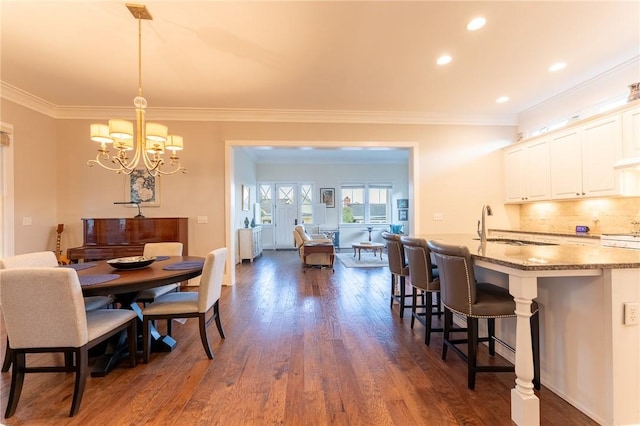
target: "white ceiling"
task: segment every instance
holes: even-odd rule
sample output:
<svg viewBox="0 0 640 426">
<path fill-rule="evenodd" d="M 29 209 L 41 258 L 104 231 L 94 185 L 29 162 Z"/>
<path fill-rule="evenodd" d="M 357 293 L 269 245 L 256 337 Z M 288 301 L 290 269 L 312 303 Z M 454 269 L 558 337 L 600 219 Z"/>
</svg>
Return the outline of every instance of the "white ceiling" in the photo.
<svg viewBox="0 0 640 426">
<path fill-rule="evenodd" d="M 142 22 L 143 59 L 143 86 L 151 114 L 154 109 L 194 114 L 215 113 L 231 117 L 244 114 L 303 114 L 363 117 L 402 121 L 514 124 L 518 113 L 640 55 L 640 1 L 504 2 L 458 1 L 184 1 L 150 0 L 144 2 L 155 19 Z M 122 1 L 59 1 L 1 0 L 1 77 L 3 93 L 14 92 L 37 99 L 58 114 L 73 110 L 76 117 L 98 108 L 132 108 L 132 99 L 137 93 L 137 23 Z M 466 31 L 467 21 L 480 14 L 488 20 L 485 27 L 475 32 Z M 454 57 L 448 66 L 436 66 L 436 58 L 446 52 Z M 561 72 L 551 73 L 546 69 L 557 60 L 568 64 Z M 494 101 L 505 94 L 511 101 L 499 105 Z"/>
</svg>

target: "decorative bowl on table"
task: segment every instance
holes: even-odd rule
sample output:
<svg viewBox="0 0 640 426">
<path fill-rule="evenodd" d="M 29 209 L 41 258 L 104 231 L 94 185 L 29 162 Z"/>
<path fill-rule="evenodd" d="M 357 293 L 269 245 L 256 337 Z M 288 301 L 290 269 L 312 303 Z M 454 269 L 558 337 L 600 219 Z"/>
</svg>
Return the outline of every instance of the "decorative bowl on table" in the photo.
<svg viewBox="0 0 640 426">
<path fill-rule="evenodd" d="M 157 258 L 154 256 L 132 256 L 130 257 L 125 257 L 108 260 L 107 263 L 111 266 L 117 269 L 137 269 L 147 267 L 153 263 Z"/>
</svg>

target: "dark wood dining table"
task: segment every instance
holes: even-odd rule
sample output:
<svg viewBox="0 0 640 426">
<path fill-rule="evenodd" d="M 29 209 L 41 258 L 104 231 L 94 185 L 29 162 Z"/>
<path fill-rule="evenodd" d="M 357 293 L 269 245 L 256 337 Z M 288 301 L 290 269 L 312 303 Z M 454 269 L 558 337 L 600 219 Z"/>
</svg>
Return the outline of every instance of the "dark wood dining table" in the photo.
<svg viewBox="0 0 640 426">
<path fill-rule="evenodd" d="M 151 288 L 174 283 L 178 283 L 201 275 L 204 261 L 203 257 L 187 256 L 161 256 L 149 266 L 137 269 L 116 269 L 105 261 L 99 261 L 69 265 L 77 270 L 84 296 L 113 295 L 121 308 L 134 310 L 142 321 L 142 311 L 136 300 L 140 291 Z M 92 371 L 91 375 L 95 377 L 104 376 L 112 369 L 123 356 L 123 351 L 127 349 L 122 334 L 117 342 L 111 342 L 107 348 L 105 354 L 97 360 Z M 151 334 L 154 342 L 151 350 L 168 352 L 172 350 L 177 342 L 170 336 L 162 336 L 153 326 Z"/>
</svg>

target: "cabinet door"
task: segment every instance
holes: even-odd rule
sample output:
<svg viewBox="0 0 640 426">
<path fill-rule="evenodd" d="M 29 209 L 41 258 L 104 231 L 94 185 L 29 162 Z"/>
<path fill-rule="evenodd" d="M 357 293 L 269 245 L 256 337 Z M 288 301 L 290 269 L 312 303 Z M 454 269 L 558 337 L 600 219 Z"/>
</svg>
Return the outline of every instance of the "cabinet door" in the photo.
<svg viewBox="0 0 640 426">
<path fill-rule="evenodd" d="M 582 186 L 582 168 L 580 135 L 577 129 L 551 136 L 550 149 L 551 190 L 553 199 L 567 199 L 579 197 L 583 195 Z"/>
<path fill-rule="evenodd" d="M 550 168 L 549 145 L 548 140 L 542 140 L 528 145 L 525 162 L 526 162 L 526 191 L 525 198 L 529 201 L 538 201 L 550 199 Z"/>
<path fill-rule="evenodd" d="M 618 172 L 613 167 L 615 163 L 621 156 L 621 122 L 618 115 L 584 125 L 582 139 L 582 155 L 583 193 L 587 196 L 598 196 L 619 195 L 619 179 Z"/>
<path fill-rule="evenodd" d="M 506 202 L 519 203 L 525 200 L 525 188 L 524 181 L 525 175 L 526 153 L 524 145 L 507 151 L 506 150 L 504 155 L 505 169 L 505 182 Z"/>
<path fill-rule="evenodd" d="M 623 158 L 627 158 L 640 157 L 640 107 L 625 112 L 622 118 L 623 132 L 622 136 L 623 140 Z"/>
</svg>

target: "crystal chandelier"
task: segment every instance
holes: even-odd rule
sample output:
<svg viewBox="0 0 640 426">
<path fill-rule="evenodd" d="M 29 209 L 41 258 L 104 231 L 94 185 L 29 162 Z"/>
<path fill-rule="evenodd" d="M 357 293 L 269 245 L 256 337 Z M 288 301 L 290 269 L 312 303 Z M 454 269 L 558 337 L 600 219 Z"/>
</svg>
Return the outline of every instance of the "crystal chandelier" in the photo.
<svg viewBox="0 0 640 426">
<path fill-rule="evenodd" d="M 87 161 L 88 166 L 97 165 L 120 174 L 130 174 L 137 168 L 144 167 L 151 176 L 174 174 L 179 171 L 186 173 L 186 169 L 181 166 L 177 152 L 183 149 L 183 140 L 181 136 L 168 134 L 167 126 L 157 123 L 145 122 L 145 110 L 148 101 L 142 96 L 142 46 L 141 19 L 153 20 L 145 5 L 126 4 L 127 8 L 138 21 L 138 95 L 133 99 L 136 112 L 135 132 L 133 123 L 129 121 L 120 119 L 110 119 L 107 124 L 90 124 L 91 140 L 100 143 L 96 159 Z M 165 171 L 162 167 L 166 164 L 163 157 L 165 150 L 171 151 L 168 165 L 170 169 Z M 107 144 L 112 144 L 117 151 L 114 155 L 110 156 Z M 129 159 L 128 154 L 133 150 L 133 158 Z M 110 159 L 113 165 L 106 162 Z"/>
</svg>

